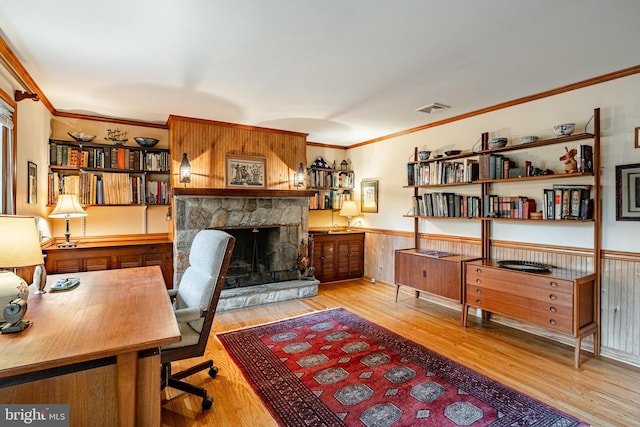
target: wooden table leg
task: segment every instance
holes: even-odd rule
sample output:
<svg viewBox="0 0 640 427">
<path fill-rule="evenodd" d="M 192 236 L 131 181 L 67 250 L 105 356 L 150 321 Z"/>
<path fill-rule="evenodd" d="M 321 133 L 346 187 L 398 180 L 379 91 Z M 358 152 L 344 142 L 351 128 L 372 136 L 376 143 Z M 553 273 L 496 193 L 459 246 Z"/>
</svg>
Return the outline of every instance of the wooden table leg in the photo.
<svg viewBox="0 0 640 427">
<path fill-rule="evenodd" d="M 135 426 L 136 418 L 136 398 L 137 368 L 138 356 L 137 352 L 130 352 L 117 355 L 116 361 L 117 379 L 117 387 L 118 413 L 119 425 L 123 427 L 131 426 Z"/>
</svg>

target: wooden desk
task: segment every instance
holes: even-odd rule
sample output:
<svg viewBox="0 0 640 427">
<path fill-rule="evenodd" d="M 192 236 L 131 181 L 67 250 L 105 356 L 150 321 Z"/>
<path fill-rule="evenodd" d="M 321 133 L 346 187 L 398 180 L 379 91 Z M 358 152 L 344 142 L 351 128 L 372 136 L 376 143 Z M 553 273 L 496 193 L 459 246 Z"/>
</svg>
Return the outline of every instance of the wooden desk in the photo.
<svg viewBox="0 0 640 427">
<path fill-rule="evenodd" d="M 21 333 L 0 336 L 0 402 L 7 403 L 45 404 L 70 403 L 71 425 L 113 425 L 124 426 L 160 424 L 160 357 L 157 349 L 161 346 L 180 341 L 180 334 L 167 293 L 161 270 L 157 266 L 71 274 L 81 278 L 81 284 L 73 290 L 36 295 L 30 292 L 25 320 L 30 320 L 34 324 Z M 58 278 L 72 275 L 49 275 L 46 289 Z"/>
</svg>

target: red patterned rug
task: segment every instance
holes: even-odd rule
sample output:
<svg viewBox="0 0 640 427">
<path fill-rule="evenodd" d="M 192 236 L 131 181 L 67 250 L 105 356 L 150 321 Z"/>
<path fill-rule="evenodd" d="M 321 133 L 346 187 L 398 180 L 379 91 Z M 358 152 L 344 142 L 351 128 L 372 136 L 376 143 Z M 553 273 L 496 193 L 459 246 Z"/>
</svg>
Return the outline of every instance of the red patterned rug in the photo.
<svg viewBox="0 0 640 427">
<path fill-rule="evenodd" d="M 277 421 L 284 426 L 366 426 L 370 427 L 430 425 L 437 426 L 587 426 L 577 419 L 475 372 L 407 339 L 343 309 L 339 308 L 318 312 L 259 326 L 218 334 L 220 340 Z"/>
</svg>

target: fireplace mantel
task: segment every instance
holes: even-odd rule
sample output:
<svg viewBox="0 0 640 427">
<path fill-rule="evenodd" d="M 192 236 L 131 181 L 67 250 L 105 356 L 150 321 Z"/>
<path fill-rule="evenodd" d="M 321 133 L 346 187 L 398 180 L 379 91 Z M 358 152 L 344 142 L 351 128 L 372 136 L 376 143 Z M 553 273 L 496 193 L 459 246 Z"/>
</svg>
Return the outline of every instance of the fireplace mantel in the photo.
<svg viewBox="0 0 640 427">
<path fill-rule="evenodd" d="M 177 187 L 173 189 L 173 196 L 194 196 L 205 197 L 209 196 L 218 197 L 300 197 L 313 197 L 316 192 L 308 190 L 281 190 L 232 188 L 183 188 Z"/>
</svg>

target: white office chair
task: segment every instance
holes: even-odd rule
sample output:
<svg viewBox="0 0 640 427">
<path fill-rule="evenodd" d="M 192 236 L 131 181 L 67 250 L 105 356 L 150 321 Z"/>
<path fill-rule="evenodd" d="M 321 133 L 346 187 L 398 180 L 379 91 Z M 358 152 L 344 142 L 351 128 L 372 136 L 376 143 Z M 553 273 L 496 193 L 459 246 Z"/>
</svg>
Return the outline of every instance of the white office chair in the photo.
<svg viewBox="0 0 640 427">
<path fill-rule="evenodd" d="M 202 409 L 210 409 L 214 400 L 208 396 L 205 389 L 180 380 L 208 368 L 210 377 L 214 378 L 218 371 L 211 360 L 207 360 L 192 367 L 176 373 L 171 373 L 171 362 L 204 355 L 214 316 L 235 242 L 235 238 L 227 233 L 219 230 L 201 230 L 195 237 L 192 243 L 189 256 L 189 266 L 184 272 L 177 289 L 170 290 L 169 294 L 174 303 L 174 310 L 181 334 L 181 342 L 161 348 L 162 376 L 162 388 L 168 386 L 202 397 Z"/>
</svg>

